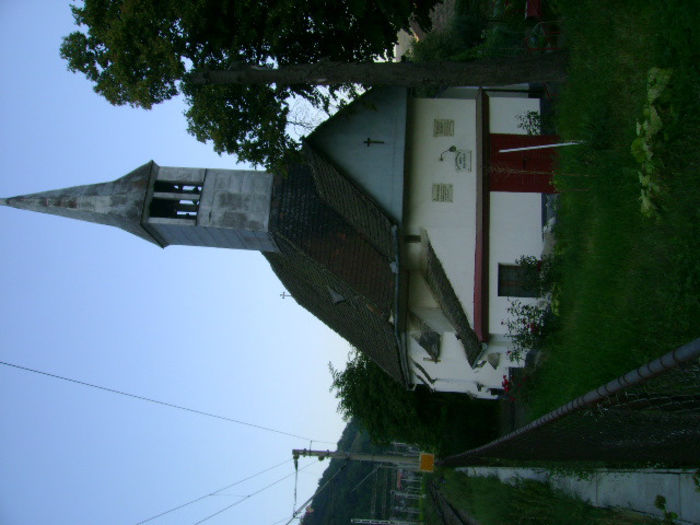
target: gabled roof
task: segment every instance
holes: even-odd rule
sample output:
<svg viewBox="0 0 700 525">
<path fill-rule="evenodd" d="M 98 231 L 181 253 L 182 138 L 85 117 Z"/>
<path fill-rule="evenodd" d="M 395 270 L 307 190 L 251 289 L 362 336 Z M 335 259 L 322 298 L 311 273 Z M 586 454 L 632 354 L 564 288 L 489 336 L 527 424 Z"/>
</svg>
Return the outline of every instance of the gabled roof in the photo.
<svg viewBox="0 0 700 525">
<path fill-rule="evenodd" d="M 287 176 L 276 180 L 273 190 L 273 210 L 270 222 L 270 230 L 280 251 L 276 253 L 264 253 L 274 271 L 297 302 L 364 353 L 396 380 L 406 383 L 400 362 L 399 347 L 391 319 L 395 314 L 397 267 L 391 222 L 371 200 L 367 198 L 316 152 L 310 149 L 307 153 L 308 162 L 291 167 Z"/>
<path fill-rule="evenodd" d="M 393 326 L 373 309 L 363 297 L 355 294 L 353 289 L 300 250 L 289 244 L 282 243 L 282 253 L 264 252 L 263 254 L 282 283 L 298 303 L 372 360 L 394 379 L 405 384 L 399 360 L 399 351 L 394 334 Z"/>
<path fill-rule="evenodd" d="M 311 168 L 317 191 L 321 199 L 338 213 L 359 232 L 381 253 L 387 257 L 394 258 L 395 252 L 391 231 L 392 223 L 384 214 L 375 202 L 353 184 L 319 153 L 310 147 L 305 148 L 306 157 Z"/>
<path fill-rule="evenodd" d="M 315 129 L 305 141 L 316 151 L 321 153 L 351 182 L 377 203 L 382 212 L 394 222 L 400 224 L 402 220 L 404 184 L 404 166 L 408 96 L 406 87 L 383 87 L 372 89 L 356 99 Z"/>
</svg>

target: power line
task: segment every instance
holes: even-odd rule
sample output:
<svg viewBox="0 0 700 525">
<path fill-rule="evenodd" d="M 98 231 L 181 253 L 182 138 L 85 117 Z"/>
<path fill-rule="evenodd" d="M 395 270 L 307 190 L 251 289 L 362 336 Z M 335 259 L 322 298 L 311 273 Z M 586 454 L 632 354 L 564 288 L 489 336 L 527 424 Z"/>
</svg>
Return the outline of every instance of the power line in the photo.
<svg viewBox="0 0 700 525">
<path fill-rule="evenodd" d="M 376 467 L 361 480 L 350 492 L 354 492 L 356 490 L 372 475 L 376 473 L 381 466 L 382 465 L 379 465 Z"/>
<path fill-rule="evenodd" d="M 290 462 L 293 460 L 289 459 L 280 463 L 233 483 L 219 489 L 213 492 L 204 495 L 160 513 L 137 523 L 136 525 L 141 525 L 148 522 L 185 507 L 211 496 L 218 495 L 218 493 L 233 487 L 251 479 L 280 466 Z M 241 497 L 245 498 L 245 496 L 236 496 Z"/>
<path fill-rule="evenodd" d="M 348 463 L 347 459 L 344 464 L 321 486 L 313 493 L 311 497 L 306 500 L 295 512 L 294 510 L 292 517 L 287 521 L 285 525 L 289 525 L 296 517 L 320 492 L 326 488 L 337 475 L 345 469 Z"/>
<path fill-rule="evenodd" d="M 311 439 L 307 437 L 252 423 L 190 408 L 118 390 L 90 383 L 67 377 L 22 366 L 8 362 L 0 361 L 0 365 L 3 365 L 17 369 L 77 384 L 128 397 L 197 414 L 221 420 L 270 432 L 306 440 Z M 330 444 L 334 444 L 334 442 L 313 440 L 319 442 Z"/>
<path fill-rule="evenodd" d="M 235 506 L 252 497 L 293 476 L 294 472 L 287 475 L 244 497 L 212 514 L 197 522 L 193 525 L 199 525 Z M 299 469 L 300 471 L 310 467 L 317 463 L 313 462 L 307 465 L 301 469 Z"/>
</svg>

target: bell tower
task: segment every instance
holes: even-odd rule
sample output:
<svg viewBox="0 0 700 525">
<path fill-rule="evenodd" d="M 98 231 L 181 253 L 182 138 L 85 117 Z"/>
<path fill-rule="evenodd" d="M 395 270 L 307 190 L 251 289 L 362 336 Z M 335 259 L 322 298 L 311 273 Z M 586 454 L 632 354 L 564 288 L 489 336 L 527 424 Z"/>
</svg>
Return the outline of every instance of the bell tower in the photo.
<svg viewBox="0 0 700 525">
<path fill-rule="evenodd" d="M 151 161 L 113 182 L 79 186 L 5 199 L 0 199 L 0 204 L 26 210 L 35 211 L 118 227 L 163 247 L 170 245 L 184 245 L 278 251 L 269 228 L 273 175 L 265 172 L 213 169 L 162 167 Z"/>
</svg>

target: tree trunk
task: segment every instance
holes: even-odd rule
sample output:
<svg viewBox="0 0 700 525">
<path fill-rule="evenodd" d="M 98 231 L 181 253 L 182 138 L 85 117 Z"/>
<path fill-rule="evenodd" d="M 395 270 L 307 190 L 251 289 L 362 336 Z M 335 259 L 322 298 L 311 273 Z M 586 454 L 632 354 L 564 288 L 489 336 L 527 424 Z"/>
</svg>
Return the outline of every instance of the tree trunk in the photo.
<svg viewBox="0 0 700 525">
<path fill-rule="evenodd" d="M 494 58 L 471 62 L 431 62 L 427 63 L 387 62 L 361 63 L 324 62 L 284 66 L 274 69 L 244 66 L 231 70 L 211 70 L 192 74 L 192 82 L 196 84 L 266 84 L 289 85 L 299 84 L 332 85 L 353 83 L 376 86 L 383 85 L 395 85 L 411 87 L 436 85 L 449 86 L 492 86 L 534 82 L 563 81 L 566 77 L 567 55 L 563 51 L 540 55 L 505 59 Z"/>
</svg>

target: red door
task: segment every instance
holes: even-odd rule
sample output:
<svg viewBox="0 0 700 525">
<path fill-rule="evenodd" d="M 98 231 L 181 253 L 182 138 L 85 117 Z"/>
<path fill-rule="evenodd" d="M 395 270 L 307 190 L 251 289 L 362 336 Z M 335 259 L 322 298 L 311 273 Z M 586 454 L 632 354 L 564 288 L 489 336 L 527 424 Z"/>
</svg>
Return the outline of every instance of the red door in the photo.
<svg viewBox="0 0 700 525">
<path fill-rule="evenodd" d="M 508 152 L 504 152 L 500 150 L 558 143 L 560 139 L 555 135 L 538 135 L 490 134 L 489 185 L 489 191 L 555 193 L 556 191 L 552 184 L 552 179 L 555 154 L 555 148 L 550 148 Z"/>
</svg>

